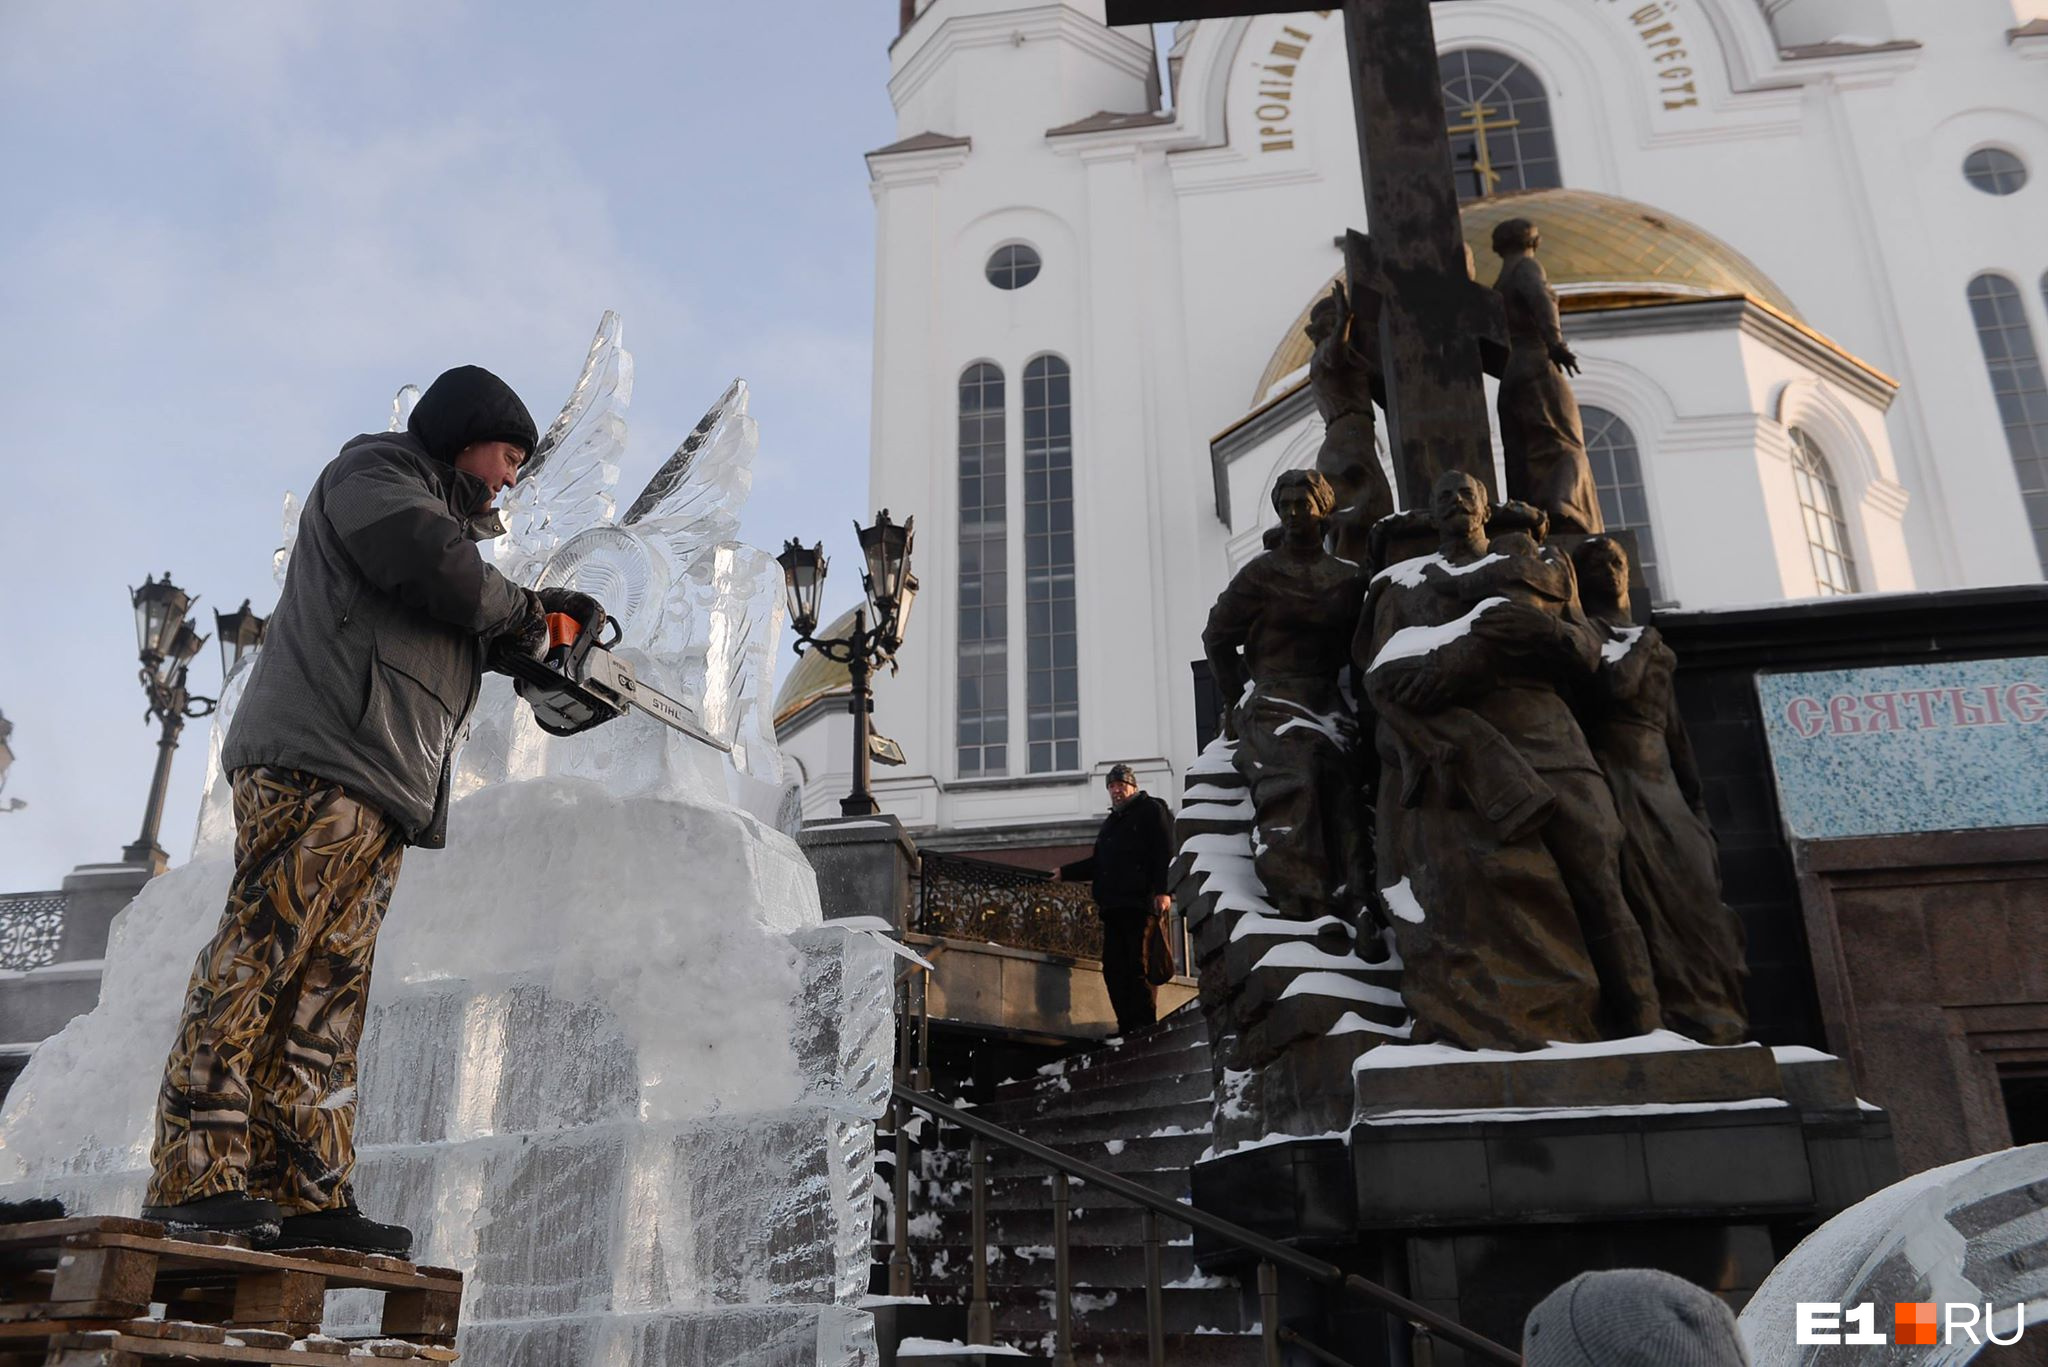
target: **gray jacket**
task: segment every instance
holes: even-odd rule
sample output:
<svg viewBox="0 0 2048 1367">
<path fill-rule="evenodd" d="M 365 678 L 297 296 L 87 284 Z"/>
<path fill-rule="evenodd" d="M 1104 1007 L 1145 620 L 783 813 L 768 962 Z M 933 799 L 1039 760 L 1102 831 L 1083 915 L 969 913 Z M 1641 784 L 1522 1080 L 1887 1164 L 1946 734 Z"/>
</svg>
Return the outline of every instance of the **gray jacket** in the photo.
<svg viewBox="0 0 2048 1367">
<path fill-rule="evenodd" d="M 305 502 L 283 590 L 223 749 L 224 768 L 264 765 L 295 769 L 326 779 L 391 816 L 414 845 L 444 845 L 452 744 L 476 698 L 489 641 L 521 628 L 540 612 L 537 599 L 486 564 L 470 537 L 471 515 L 485 500 L 484 483 L 433 457 L 411 432 L 358 436 L 322 471 Z"/>
</svg>

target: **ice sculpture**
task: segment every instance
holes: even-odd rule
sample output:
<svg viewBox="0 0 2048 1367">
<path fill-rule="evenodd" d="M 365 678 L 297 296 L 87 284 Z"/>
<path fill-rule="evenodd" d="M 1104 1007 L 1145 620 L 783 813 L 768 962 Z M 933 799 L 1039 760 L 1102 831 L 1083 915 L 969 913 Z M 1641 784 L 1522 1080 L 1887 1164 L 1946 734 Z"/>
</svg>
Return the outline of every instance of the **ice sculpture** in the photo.
<svg viewBox="0 0 2048 1367">
<path fill-rule="evenodd" d="M 2037 1339 L 2048 1327 L 2048 1144 L 2036 1144 L 1979 1156 L 1916 1174 L 1876 1193 L 1831 1219 L 1799 1244 L 1767 1277 L 1741 1313 L 1740 1326 L 1755 1367 L 1788 1367 L 1806 1363 L 1918 1367 L 2002 1359 L 1984 1340 L 1991 1334 L 2002 1343 Z M 1885 1340 L 1881 1345 L 1801 1346 L 1795 1332 L 1798 1305 L 1817 1302 L 1848 1309 L 1865 1304 L 1876 1306 L 1873 1331 Z M 1957 1306 L 1957 1328 L 1935 1344 L 1891 1343 L 1893 1307 L 1902 1301 Z"/>
<path fill-rule="evenodd" d="M 743 384 L 731 387 L 620 520 L 613 497 L 632 370 L 611 315 L 515 506 L 503 564 L 532 578 L 591 586 L 599 574 L 645 574 L 646 596 L 617 598 L 641 666 L 730 730 L 732 755 L 628 717 L 584 736 L 540 744 L 499 679 L 465 748 L 447 850 L 409 852 L 380 944 L 360 1067 L 358 1192 L 370 1213 L 407 1222 L 421 1234 L 419 1258 L 467 1273 L 461 1347 L 469 1360 L 499 1364 L 744 1364 L 748 1367 L 852 1367 L 874 1361 L 871 1323 L 855 1303 L 867 1283 L 874 1130 L 890 1081 L 892 961 L 886 944 L 821 920 L 814 876 L 792 840 L 728 799 L 744 784 L 773 796 L 780 765 L 763 711 L 773 686 L 772 560 L 733 539 L 755 440 Z M 196 858 L 153 881 L 114 924 L 100 1006 L 39 1048 L 0 1114 L 0 1192 L 58 1194 L 78 1209 L 133 1215 L 142 1199 L 155 1091 L 192 960 L 218 920 L 231 870 L 231 830 L 216 742 Z M 375 1328 L 367 1297 L 329 1304 L 336 1327 Z M 227 715 L 247 675 L 223 690 Z"/>
</svg>

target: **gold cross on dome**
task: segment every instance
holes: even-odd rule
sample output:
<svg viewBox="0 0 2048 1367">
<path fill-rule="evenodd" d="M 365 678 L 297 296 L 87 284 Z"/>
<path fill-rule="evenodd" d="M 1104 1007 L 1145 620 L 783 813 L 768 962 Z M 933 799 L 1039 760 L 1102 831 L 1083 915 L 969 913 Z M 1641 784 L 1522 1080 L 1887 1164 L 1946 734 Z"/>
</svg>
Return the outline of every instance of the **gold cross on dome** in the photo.
<svg viewBox="0 0 2048 1367">
<path fill-rule="evenodd" d="M 1474 140 L 1474 170 L 1477 182 L 1477 195 L 1483 198 L 1495 190 L 1503 176 L 1494 168 L 1488 134 L 1520 127 L 1520 120 L 1513 118 L 1488 120 L 1501 111 L 1476 100 L 1464 112 L 1467 123 L 1450 125 L 1447 131 L 1453 135 L 1471 134 Z"/>
</svg>

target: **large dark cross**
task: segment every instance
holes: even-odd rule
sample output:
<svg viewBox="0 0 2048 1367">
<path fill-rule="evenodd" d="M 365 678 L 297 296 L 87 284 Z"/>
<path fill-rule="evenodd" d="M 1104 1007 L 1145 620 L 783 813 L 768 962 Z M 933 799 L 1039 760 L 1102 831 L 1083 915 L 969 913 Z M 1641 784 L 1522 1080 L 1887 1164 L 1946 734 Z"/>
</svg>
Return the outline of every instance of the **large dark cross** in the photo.
<svg viewBox="0 0 2048 1367">
<path fill-rule="evenodd" d="M 1438 475 L 1455 468 L 1473 475 L 1496 496 L 1479 339 L 1499 333 L 1494 293 L 1470 279 L 1460 216 L 1429 0 L 1344 0 L 1345 22 L 1370 238 L 1350 237 L 1346 263 L 1354 294 L 1376 293 L 1390 441 L 1402 507 L 1424 507 Z M 1302 11 L 1300 0 L 1107 0 L 1107 22 L 1117 26 Z M 1372 314 L 1371 300 L 1359 298 L 1361 316 Z"/>
</svg>

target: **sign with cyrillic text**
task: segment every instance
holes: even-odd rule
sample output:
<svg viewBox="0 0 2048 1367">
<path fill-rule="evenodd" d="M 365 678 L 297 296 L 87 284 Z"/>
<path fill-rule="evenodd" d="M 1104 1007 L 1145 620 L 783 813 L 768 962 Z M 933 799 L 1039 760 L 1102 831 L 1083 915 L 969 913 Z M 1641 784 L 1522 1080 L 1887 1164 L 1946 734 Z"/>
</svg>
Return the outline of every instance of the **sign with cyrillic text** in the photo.
<svg viewBox="0 0 2048 1367">
<path fill-rule="evenodd" d="M 2048 656 L 1819 672 L 1759 674 L 1757 684 L 1783 815 L 1791 836 L 1813 839 L 2048 824 Z"/>
</svg>

